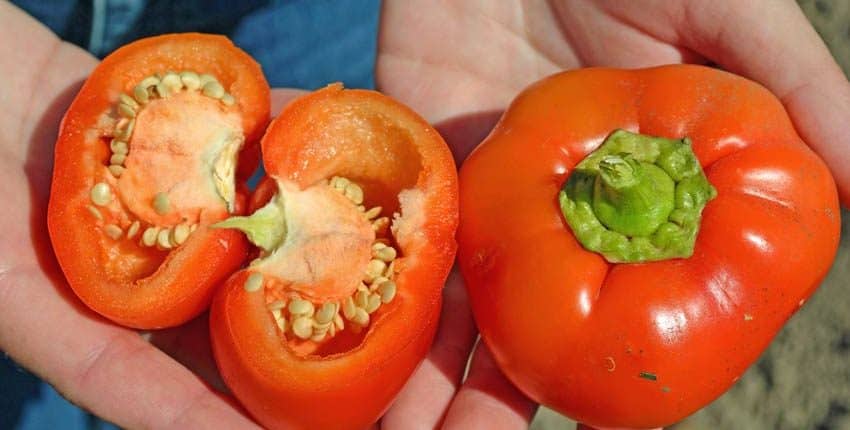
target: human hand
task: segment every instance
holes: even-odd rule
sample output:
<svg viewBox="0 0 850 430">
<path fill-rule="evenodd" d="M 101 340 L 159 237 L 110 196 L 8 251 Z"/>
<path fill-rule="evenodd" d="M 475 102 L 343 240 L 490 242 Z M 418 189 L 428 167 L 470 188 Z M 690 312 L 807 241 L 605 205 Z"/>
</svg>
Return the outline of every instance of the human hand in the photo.
<svg viewBox="0 0 850 430">
<path fill-rule="evenodd" d="M 199 317 L 183 326 L 139 335 L 136 331 L 116 326 L 85 307 L 70 290 L 54 258 L 47 233 L 45 216 L 50 185 L 54 145 L 60 120 L 84 79 L 97 64 L 97 60 L 77 47 L 63 43 L 40 24 L 7 2 L 0 4 L 0 48 L 0 75 L 8 79 L 0 91 L 4 109 L 0 111 L 0 140 L 3 186 L 10 200 L 0 216 L 5 226 L 0 253 L 0 348 L 22 365 L 46 380 L 72 402 L 122 427 L 135 428 L 203 427 L 248 428 L 255 426 L 232 398 L 219 392 L 224 389 L 210 352 L 207 314 Z M 465 360 L 459 361 L 455 352 L 474 340 L 474 326 L 466 304 L 465 293 L 455 275 L 445 293 L 445 307 L 438 341 L 419 373 L 444 373 L 444 381 L 429 377 L 428 385 L 435 389 L 431 398 L 419 396 L 422 385 L 413 382 L 400 394 L 401 406 L 415 401 L 425 415 L 441 402 L 440 383 L 447 384 L 463 375 Z M 275 90 L 272 94 L 272 112 L 277 113 L 297 92 L 290 90 Z M 393 407 L 386 420 L 388 428 L 410 423 L 392 421 L 398 415 Z M 487 364 L 489 355 L 483 351 L 476 360 Z"/>
<path fill-rule="evenodd" d="M 0 138 L 2 187 L 9 199 L 0 215 L 4 239 L 0 248 L 0 348 L 19 363 L 46 380 L 72 402 L 123 427 L 134 428 L 248 428 L 255 427 L 231 398 L 211 388 L 218 378 L 209 348 L 206 316 L 202 316 L 183 327 L 148 334 L 151 344 L 133 330 L 118 327 L 86 308 L 70 290 L 54 258 L 47 233 L 45 217 L 52 170 L 53 148 L 61 118 L 85 78 L 97 63 L 96 59 L 76 47 L 63 43 L 41 25 L 9 3 L 0 2 L 0 74 L 6 81 L 0 90 Z M 278 109 L 297 93 L 291 91 L 276 91 L 272 97 Z M 160 345 L 167 353 L 153 346 Z"/>
<path fill-rule="evenodd" d="M 578 0 L 558 2 L 441 2 L 439 7 L 428 1 L 384 2 L 376 74 L 378 88 L 420 112 L 445 135 L 459 163 L 483 139 L 512 98 L 532 82 L 563 69 L 591 66 L 635 68 L 672 63 L 714 63 L 728 70 L 762 83 L 782 100 L 802 138 L 824 158 L 833 171 L 844 203 L 850 202 L 850 170 L 840 170 L 849 160 L 850 138 L 842 120 L 850 111 L 850 85 L 794 1 L 714 2 L 691 1 L 672 2 L 662 1 L 626 2 Z M 489 412 L 478 425 L 484 428 L 507 424 L 506 416 L 516 417 L 511 408 L 490 397 Z M 452 387 L 462 394 L 471 390 L 457 378 Z M 463 412 L 449 401 L 445 402 L 449 417 Z M 501 377 L 495 367 L 490 368 L 492 381 Z M 464 355 L 472 345 L 472 340 L 457 354 Z M 479 390 L 479 398 L 488 398 L 486 390 Z M 515 428 L 527 424 L 516 419 Z"/>
</svg>

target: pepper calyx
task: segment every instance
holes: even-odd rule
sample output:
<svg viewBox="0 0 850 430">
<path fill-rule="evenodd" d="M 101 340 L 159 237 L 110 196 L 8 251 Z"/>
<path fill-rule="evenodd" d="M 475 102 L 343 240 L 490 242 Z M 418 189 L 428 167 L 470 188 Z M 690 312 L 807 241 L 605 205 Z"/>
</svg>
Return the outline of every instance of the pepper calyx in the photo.
<svg viewBox="0 0 850 430">
<path fill-rule="evenodd" d="M 673 139 L 643 135 L 616 129 L 600 146 L 577 165 L 559 193 L 559 201 L 565 220 L 581 244 L 587 249 L 600 254 L 611 263 L 625 263 L 655 261 L 676 258 L 686 258 L 692 255 L 703 208 L 717 193 L 704 174 L 687 138 Z"/>
</svg>

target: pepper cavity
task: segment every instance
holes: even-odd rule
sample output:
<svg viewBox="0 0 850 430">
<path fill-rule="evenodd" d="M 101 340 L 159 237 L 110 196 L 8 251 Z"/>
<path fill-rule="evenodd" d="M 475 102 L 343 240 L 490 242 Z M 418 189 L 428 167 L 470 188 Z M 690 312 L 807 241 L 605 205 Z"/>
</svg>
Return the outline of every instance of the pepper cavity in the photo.
<svg viewBox="0 0 850 430">
<path fill-rule="evenodd" d="M 214 76 L 191 71 L 169 72 L 147 76 L 131 88 L 132 95 L 120 93 L 110 117 L 113 121 L 106 172 L 90 189 L 91 205 L 87 205 L 88 212 L 96 218 L 104 235 L 114 240 L 137 239 L 140 246 L 170 249 L 183 244 L 199 225 L 219 221 L 235 210 L 235 168 L 238 153 L 244 142 L 240 114 L 232 108 L 236 100 Z"/>
<path fill-rule="evenodd" d="M 268 310 L 286 340 L 322 342 L 335 337 L 348 327 L 355 333 L 368 326 L 373 315 L 384 305 L 393 301 L 397 292 L 395 262 L 400 253 L 392 244 L 389 218 L 381 215 L 383 210 L 379 205 L 366 210 L 363 188 L 347 178 L 337 176 L 300 192 L 285 184 L 279 184 L 280 192 L 271 202 L 250 217 L 236 217 L 212 226 L 237 228 L 245 232 L 250 240 L 262 248 L 261 256 L 247 269 L 252 272 L 243 285 L 247 292 L 264 291 Z"/>
</svg>

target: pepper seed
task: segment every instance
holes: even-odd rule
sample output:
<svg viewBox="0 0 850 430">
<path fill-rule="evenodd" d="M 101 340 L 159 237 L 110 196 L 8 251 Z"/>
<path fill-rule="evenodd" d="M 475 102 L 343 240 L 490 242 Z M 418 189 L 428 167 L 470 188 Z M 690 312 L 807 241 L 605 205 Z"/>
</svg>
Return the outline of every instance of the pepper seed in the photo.
<svg viewBox="0 0 850 430">
<path fill-rule="evenodd" d="M 140 227 L 140 222 L 136 219 L 130 226 L 127 231 L 127 239 L 131 239 L 136 236 L 136 235 L 139 231 Z"/>
<path fill-rule="evenodd" d="M 259 290 L 263 285 L 263 275 L 258 272 L 253 272 L 248 277 L 243 286 L 244 290 L 248 292 L 254 292 Z"/>
<path fill-rule="evenodd" d="M 90 192 L 90 197 L 93 203 L 98 206 L 104 206 L 110 203 L 112 199 L 112 194 L 110 189 L 108 185 L 103 182 L 99 182 L 93 186 Z"/>
<path fill-rule="evenodd" d="M 104 230 L 107 236 L 108 236 L 114 240 L 118 239 L 122 236 L 123 232 L 120 227 L 114 224 L 109 224 L 105 226 Z"/>
<path fill-rule="evenodd" d="M 223 86 L 217 81 L 211 81 L 202 86 L 202 93 L 206 96 L 213 98 L 218 99 L 222 98 L 225 93 Z"/>
<path fill-rule="evenodd" d="M 153 199 L 152 205 L 156 213 L 160 215 L 164 215 L 168 213 L 170 209 L 170 203 L 166 192 L 158 192 Z"/>
</svg>

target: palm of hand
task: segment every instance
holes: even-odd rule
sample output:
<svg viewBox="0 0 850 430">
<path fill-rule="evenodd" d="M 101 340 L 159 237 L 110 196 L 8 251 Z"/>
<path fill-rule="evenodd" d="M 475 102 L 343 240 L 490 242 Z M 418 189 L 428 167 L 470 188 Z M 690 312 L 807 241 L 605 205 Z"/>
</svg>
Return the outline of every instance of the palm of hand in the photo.
<svg viewBox="0 0 850 430">
<path fill-rule="evenodd" d="M 844 149 L 850 145 L 837 112 L 850 113 L 850 86 L 794 2 L 740 2 L 660 1 L 630 2 L 579 0 L 575 1 L 507 2 L 440 2 L 440 8 L 427 1 L 384 3 L 376 75 L 379 89 L 414 108 L 435 124 L 452 148 L 458 163 L 484 138 L 513 97 L 530 83 L 563 69 L 594 66 L 637 68 L 670 63 L 714 63 L 764 84 L 783 101 L 802 137 L 830 164 L 846 202 L 850 193 L 850 170 L 838 169 L 850 160 Z M 458 401 L 464 408 L 452 404 L 446 423 L 475 424 L 481 428 L 521 428 L 531 409 L 519 393 L 505 394 L 508 389 L 492 363 L 472 388 L 465 381 L 458 397 L 476 395 L 477 401 Z M 478 417 L 478 421 L 460 419 L 461 414 Z M 471 343 L 462 346 L 460 352 L 469 352 Z M 763 22 L 782 25 L 753 25 Z M 470 372 L 477 372 L 474 360 Z"/>
</svg>

